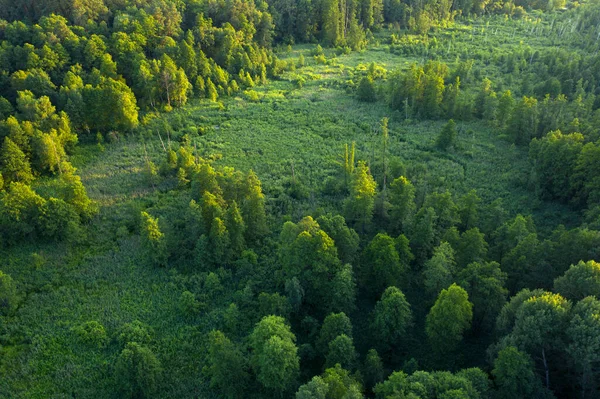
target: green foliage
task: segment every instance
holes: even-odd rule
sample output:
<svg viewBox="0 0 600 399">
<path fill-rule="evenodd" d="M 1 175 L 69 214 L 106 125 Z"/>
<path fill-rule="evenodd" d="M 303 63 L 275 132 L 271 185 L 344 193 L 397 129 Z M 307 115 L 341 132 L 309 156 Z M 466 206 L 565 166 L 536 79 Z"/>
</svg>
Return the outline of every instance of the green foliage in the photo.
<svg viewBox="0 0 600 399">
<path fill-rule="evenodd" d="M 584 395 L 588 392 L 592 392 L 597 386 L 597 382 L 594 381 L 593 374 L 593 365 L 599 361 L 600 345 L 600 302 L 594 297 L 590 297 L 585 298 L 577 303 L 574 307 L 572 312 L 573 314 L 567 329 L 567 335 L 571 342 L 566 349 L 573 362 L 577 365 L 578 372 L 580 375 L 580 384 L 581 390 Z"/>
<path fill-rule="evenodd" d="M 153 217 L 146 212 L 141 212 L 141 223 L 140 230 L 142 242 L 144 247 L 145 255 L 155 266 L 166 266 L 166 262 L 168 256 L 165 238 L 164 234 L 160 230 L 158 223 L 158 219 Z"/>
<path fill-rule="evenodd" d="M 350 320 L 346 314 L 342 312 L 339 313 L 330 313 L 324 320 L 316 344 L 318 350 L 325 354 L 330 342 L 340 335 L 344 335 L 352 339 L 352 325 Z"/>
<path fill-rule="evenodd" d="M 295 382 L 299 371 L 299 360 L 295 343 L 296 338 L 285 323 L 284 319 L 278 316 L 266 316 L 257 324 L 249 338 L 250 346 L 253 350 L 251 360 L 252 366 L 257 375 L 258 381 L 266 388 L 272 390 L 281 394 L 293 388 Z"/>
<path fill-rule="evenodd" d="M 151 350 L 135 342 L 129 342 L 119 355 L 115 367 L 115 375 L 119 385 L 122 394 L 131 397 L 151 397 L 157 390 L 162 371 L 161 363 Z"/>
<path fill-rule="evenodd" d="M 473 305 L 469 301 L 468 293 L 462 288 L 456 284 L 452 284 L 449 288 L 441 291 L 435 303 L 428 313 L 426 323 L 426 332 L 433 348 L 441 353 L 453 351 L 462 340 L 464 332 L 470 327 L 473 314 L 472 309 Z"/>
<path fill-rule="evenodd" d="M 500 265 L 496 262 L 473 262 L 463 269 L 458 274 L 457 278 L 458 284 L 466 290 L 470 300 L 473 304 L 473 324 L 477 326 L 482 326 L 489 328 L 493 326 L 497 316 L 500 312 L 506 302 L 508 291 L 504 286 L 506 281 L 506 274 L 500 269 Z"/>
<path fill-rule="evenodd" d="M 405 336 L 412 325 L 413 320 L 411 308 L 403 293 L 397 287 L 388 287 L 376 305 L 373 314 L 373 322 L 372 324 L 373 334 L 378 340 L 382 346 L 397 346 Z"/>
<path fill-rule="evenodd" d="M 352 338 L 344 334 L 341 334 L 328 343 L 328 350 L 325 359 L 325 367 L 334 367 L 337 363 L 347 370 L 352 370 L 356 367 L 357 355 Z"/>
<path fill-rule="evenodd" d="M 455 146 L 457 134 L 456 127 L 454 120 L 450 119 L 444 127 L 440 133 L 436 140 L 436 146 L 439 150 L 444 151 L 448 151 L 449 148 Z"/>
<path fill-rule="evenodd" d="M 237 398 L 246 390 L 249 383 L 248 364 L 239 348 L 233 343 L 220 331 L 211 331 L 208 335 L 208 352 L 206 362 L 206 366 L 202 369 L 203 373 L 207 375 L 210 380 L 210 386 L 218 392 L 221 397 L 228 398 Z"/>
<path fill-rule="evenodd" d="M 572 265 L 563 276 L 556 279 L 554 283 L 554 289 L 564 297 L 570 300 L 581 300 L 588 296 L 600 297 L 600 264 L 594 261 L 585 262 L 581 261 L 576 265 Z"/>
<path fill-rule="evenodd" d="M 368 168 L 364 162 L 359 161 L 357 166 L 351 178 L 350 191 L 350 195 L 345 204 L 346 219 L 352 221 L 356 226 L 360 226 L 361 231 L 364 231 L 370 223 L 372 219 L 374 207 L 374 200 L 376 192 L 376 184 L 372 177 Z"/>
<path fill-rule="evenodd" d="M 5 315 L 10 315 L 16 308 L 18 300 L 16 287 L 14 282 L 12 278 L 8 275 L 0 271 L 0 314 Z"/>
<path fill-rule="evenodd" d="M 435 298 L 445 287 L 449 287 L 454 280 L 454 276 L 456 275 L 456 264 L 454 258 L 455 253 L 451 246 L 446 242 L 442 242 L 439 246 L 434 249 L 432 258 L 425 262 L 423 270 L 423 282 L 426 290 L 431 298 Z"/>
<path fill-rule="evenodd" d="M 30 165 L 24 153 L 9 137 L 5 137 L 0 154 L 0 163 L 3 177 L 7 184 L 14 182 L 21 182 L 27 184 L 31 183 L 34 179 Z"/>
<path fill-rule="evenodd" d="M 516 347 L 508 346 L 500 352 L 494 362 L 494 368 L 492 372 L 498 387 L 497 398 L 537 397 L 543 390 L 534 372 L 534 366 L 532 360 L 527 354 L 520 351 Z"/>
<path fill-rule="evenodd" d="M 92 320 L 84 323 L 74 329 L 74 330 L 85 344 L 98 347 L 102 347 L 107 343 L 108 337 L 105 329 L 103 325 L 96 321 Z"/>
<path fill-rule="evenodd" d="M 405 277 L 408 270 L 405 262 L 401 262 L 394 240 L 386 234 L 379 233 L 371 241 L 366 248 L 362 256 L 361 269 L 361 278 L 363 287 L 375 296 L 382 292 L 390 285 L 402 286 L 405 281 Z"/>
<path fill-rule="evenodd" d="M 360 81 L 357 90 L 357 95 L 359 100 L 365 102 L 376 102 L 377 98 L 375 86 L 372 76 L 364 76 Z"/>
<path fill-rule="evenodd" d="M 406 231 L 410 225 L 416 209 L 415 200 L 415 188 L 409 180 L 405 176 L 400 176 L 390 183 L 389 200 L 391 205 L 390 214 L 392 227 L 397 231 Z"/>
</svg>

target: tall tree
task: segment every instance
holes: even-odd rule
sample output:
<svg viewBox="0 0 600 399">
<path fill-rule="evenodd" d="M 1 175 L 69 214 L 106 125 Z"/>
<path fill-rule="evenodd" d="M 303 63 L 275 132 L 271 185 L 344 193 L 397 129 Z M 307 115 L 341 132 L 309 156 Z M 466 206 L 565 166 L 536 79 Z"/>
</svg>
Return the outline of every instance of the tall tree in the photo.
<svg viewBox="0 0 600 399">
<path fill-rule="evenodd" d="M 426 320 L 426 332 L 432 346 L 437 352 L 450 352 L 454 350 L 461 341 L 464 333 L 470 326 L 473 314 L 472 311 L 472 305 L 469 301 L 467 292 L 463 288 L 453 283 L 449 288 L 441 291 L 435 303 L 428 313 Z"/>
<path fill-rule="evenodd" d="M 371 221 L 373 216 L 375 193 L 376 195 L 376 184 L 365 162 L 359 161 L 357 166 L 352 176 L 350 191 L 350 195 L 345 202 L 345 207 L 346 219 L 355 223 L 355 225 L 360 226 L 361 231 L 364 232 Z"/>
<path fill-rule="evenodd" d="M 373 312 L 373 322 L 372 327 L 373 331 L 373 335 L 383 347 L 394 347 L 398 346 L 407 333 L 413 322 L 411 307 L 401 290 L 395 287 L 388 287 L 383 294 L 377 303 Z"/>
</svg>

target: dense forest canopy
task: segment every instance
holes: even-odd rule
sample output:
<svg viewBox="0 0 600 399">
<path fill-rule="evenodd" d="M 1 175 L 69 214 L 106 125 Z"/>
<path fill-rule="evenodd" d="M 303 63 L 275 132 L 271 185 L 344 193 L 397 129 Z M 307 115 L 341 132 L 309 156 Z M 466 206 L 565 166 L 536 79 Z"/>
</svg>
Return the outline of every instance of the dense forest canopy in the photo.
<svg viewBox="0 0 600 399">
<path fill-rule="evenodd" d="M 596 398 L 600 396 L 600 9 L 599 1 L 405 0 L 0 0 L 0 398 L 200 398 L 395 399 Z"/>
</svg>

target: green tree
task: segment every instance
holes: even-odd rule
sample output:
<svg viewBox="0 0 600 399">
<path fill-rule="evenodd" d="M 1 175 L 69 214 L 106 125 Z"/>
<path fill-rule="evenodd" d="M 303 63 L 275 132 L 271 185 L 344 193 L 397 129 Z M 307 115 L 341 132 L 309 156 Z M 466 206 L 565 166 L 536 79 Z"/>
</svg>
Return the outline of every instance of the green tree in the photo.
<svg viewBox="0 0 600 399">
<path fill-rule="evenodd" d="M 324 320 L 319 335 L 316 342 L 316 348 L 324 355 L 329 347 L 329 343 L 334 340 L 338 336 L 343 335 L 352 338 L 352 325 L 350 320 L 346 314 L 342 312 L 338 313 L 330 313 Z"/>
<path fill-rule="evenodd" d="M 594 296 L 600 299 L 600 264 L 592 260 L 585 262 L 581 261 L 576 265 L 572 265 L 564 275 L 556 279 L 554 283 L 554 290 L 566 298 L 575 301 L 580 300 L 588 296 Z"/>
<path fill-rule="evenodd" d="M 498 353 L 498 357 L 495 359 L 492 374 L 494 376 L 496 385 L 498 388 L 497 397 L 501 399 L 528 398 L 538 397 L 543 388 L 539 382 L 534 372 L 534 365 L 532 360 L 527 354 L 520 351 L 516 347 L 508 346 Z"/>
<path fill-rule="evenodd" d="M 479 224 L 479 211 L 481 199 L 477 194 L 475 190 L 471 190 L 471 191 L 461 198 L 458 204 L 459 214 L 461 222 L 461 227 L 465 230 L 471 229 L 475 227 Z"/>
<path fill-rule="evenodd" d="M 253 349 L 251 360 L 251 364 L 257 375 L 258 381 L 266 388 L 281 394 L 294 388 L 293 386 L 297 378 L 299 370 L 299 360 L 295 343 L 295 337 L 286 324 L 284 319 L 278 316 L 266 316 L 257 324 L 249 338 L 250 347 Z"/>
<path fill-rule="evenodd" d="M 334 367 L 337 363 L 347 370 L 352 370 L 356 367 L 357 355 L 352 338 L 344 334 L 341 334 L 328 343 L 328 350 L 325 359 L 325 367 Z"/>
<path fill-rule="evenodd" d="M 434 247 L 435 239 L 437 216 L 435 210 L 431 207 L 426 208 L 422 207 L 416 215 L 411 228 L 410 241 L 414 246 L 414 252 L 418 262 L 422 262 L 429 257 Z"/>
<path fill-rule="evenodd" d="M 412 324 L 412 313 L 410 305 L 401 290 L 395 287 L 388 287 L 383 294 L 381 298 L 377 303 L 373 312 L 373 322 L 372 326 L 374 335 L 383 346 L 396 347 L 405 336 Z"/>
<path fill-rule="evenodd" d="M 454 280 L 454 278 L 456 271 L 456 264 L 454 260 L 454 251 L 448 242 L 441 242 L 439 246 L 434 249 L 432 258 L 425 262 L 423 270 L 423 282 L 426 290 L 431 298 L 435 298 L 444 287 L 449 287 Z"/>
<path fill-rule="evenodd" d="M 226 211 L 226 224 L 230 239 L 232 253 L 235 258 L 239 257 L 246 248 L 244 235 L 246 228 L 241 212 L 236 201 L 233 201 Z"/>
<path fill-rule="evenodd" d="M 12 311 L 16 308 L 17 304 L 17 292 L 15 284 L 13 280 L 9 275 L 4 273 L 0 270 L 0 314 L 6 316 L 12 313 Z"/>
<path fill-rule="evenodd" d="M 120 354 L 115 365 L 115 372 L 122 392 L 129 397 L 151 397 L 157 389 L 162 371 L 160 362 L 151 350 L 135 342 L 129 342 Z"/>
<path fill-rule="evenodd" d="M 404 282 L 407 271 L 406 265 L 400 261 L 399 255 L 396 249 L 395 241 L 385 233 L 379 233 L 373 238 L 364 251 L 361 264 L 362 268 L 361 275 L 363 287 L 376 296 L 384 290 L 390 285 L 401 286 Z"/>
<path fill-rule="evenodd" d="M 265 208 L 265 201 L 261 186 L 261 183 L 256 174 L 251 169 L 246 178 L 246 184 L 245 189 L 246 193 L 242 205 L 242 212 L 243 218 L 246 224 L 246 234 L 245 238 L 248 243 L 254 244 L 268 233 Z"/>
<path fill-rule="evenodd" d="M 578 158 L 583 148 L 584 136 L 578 133 L 566 134 L 562 134 L 559 130 L 548 133 L 544 138 L 540 139 L 534 138 L 530 144 L 529 157 L 533 162 L 535 173 L 535 178 L 537 182 L 541 198 L 557 199 L 563 202 L 569 202 L 576 195 L 576 186 L 575 171 Z"/>
<path fill-rule="evenodd" d="M 212 260 L 215 265 L 221 265 L 229 263 L 231 252 L 231 244 L 229 232 L 221 218 L 216 217 L 211 224 L 211 227 L 208 238 L 212 256 Z"/>
<path fill-rule="evenodd" d="M 357 91 L 357 95 L 359 100 L 365 102 L 375 102 L 377 99 L 376 91 L 374 82 L 372 77 L 367 75 L 360 80 L 359 85 Z"/>
<path fill-rule="evenodd" d="M 450 147 L 454 146 L 456 142 L 456 138 L 457 134 L 456 127 L 454 120 L 450 119 L 444 127 L 438 136 L 436 140 L 436 147 L 442 151 L 447 151 Z"/>
<path fill-rule="evenodd" d="M 522 348 L 531 354 L 540 355 L 545 371 L 545 384 L 546 388 L 550 388 L 549 359 L 547 355 L 548 351 L 559 347 L 562 337 L 567 326 L 568 318 L 571 305 L 569 301 L 557 294 L 548 293 L 544 293 L 539 296 L 534 296 L 528 299 L 521 305 L 516 314 L 514 327 L 511 335 L 519 348 Z"/>
<path fill-rule="evenodd" d="M 497 111 L 495 117 L 499 128 L 504 130 L 514 107 L 514 100 L 511 91 L 507 89 L 502 95 L 499 100 L 498 105 Z"/>
<path fill-rule="evenodd" d="M 13 182 L 21 182 L 27 184 L 31 183 L 34 179 L 30 165 L 25 154 L 21 150 L 9 137 L 5 137 L 0 154 L 0 164 L 2 168 L 2 175 L 7 185 Z"/>
<path fill-rule="evenodd" d="M 596 391 L 597 385 L 594 376 L 594 365 L 600 361 L 600 301 L 595 297 L 590 296 L 581 300 L 574 306 L 571 319 L 566 332 L 570 342 L 567 347 L 566 350 L 574 363 L 580 376 L 580 386 L 582 393 L 582 397 L 586 397 L 588 393 L 592 395 Z"/>
<path fill-rule="evenodd" d="M 441 291 L 435 303 L 428 313 L 426 320 L 426 333 L 434 349 L 439 352 L 449 352 L 454 350 L 461 341 L 464 333 L 470 326 L 473 314 L 472 307 L 467 293 L 463 288 L 453 283 L 449 288 Z"/>
<path fill-rule="evenodd" d="M 359 161 L 357 166 L 353 173 L 350 188 L 350 195 L 345 202 L 345 209 L 346 219 L 351 221 L 360 227 L 363 232 L 371 222 L 373 215 L 374 205 L 374 201 L 376 193 L 376 183 L 371 175 L 368 167 L 365 162 Z"/>
<path fill-rule="evenodd" d="M 362 371 L 366 388 L 373 389 L 375 385 L 383 381 L 384 377 L 384 366 L 382 361 L 379 355 L 375 349 L 370 349 L 367 353 L 364 363 Z"/>
<path fill-rule="evenodd" d="M 473 324 L 478 327 L 481 326 L 488 328 L 493 326 L 497 316 L 500 312 L 506 302 L 508 291 L 504 286 L 507 278 L 506 274 L 500 269 L 500 265 L 496 262 L 472 262 L 458 274 L 457 279 L 459 285 L 467 291 L 470 300 L 473 304 Z"/>
<path fill-rule="evenodd" d="M 404 176 L 400 176 L 393 181 L 390 185 L 389 195 L 389 199 L 391 206 L 391 224 L 394 231 L 400 231 L 405 232 L 410 225 L 416 209 L 415 198 L 415 188 L 411 182 Z"/>
<path fill-rule="evenodd" d="M 478 228 L 473 228 L 462 233 L 456 249 L 456 258 L 458 266 L 462 268 L 473 262 L 481 261 L 485 260 L 488 249 L 488 245 L 484 238 L 484 234 L 480 232 Z"/>
<path fill-rule="evenodd" d="M 524 96 L 518 104 L 512 109 L 506 132 L 511 141 L 518 145 L 528 145 L 532 138 L 533 138 L 537 131 L 539 121 L 537 99 Z"/>
<path fill-rule="evenodd" d="M 334 241 L 336 247 L 337 247 L 340 260 L 344 263 L 351 263 L 355 260 L 359 245 L 360 240 L 358 235 L 355 230 L 348 227 L 343 216 L 339 215 L 332 216 L 320 216 L 317 220 L 320 226 Z"/>
<path fill-rule="evenodd" d="M 161 266 L 166 266 L 168 254 L 166 244 L 165 236 L 160 230 L 158 223 L 158 219 L 153 217 L 146 212 L 141 212 L 141 225 L 140 230 L 145 256 L 149 258 L 154 265 Z"/>
</svg>

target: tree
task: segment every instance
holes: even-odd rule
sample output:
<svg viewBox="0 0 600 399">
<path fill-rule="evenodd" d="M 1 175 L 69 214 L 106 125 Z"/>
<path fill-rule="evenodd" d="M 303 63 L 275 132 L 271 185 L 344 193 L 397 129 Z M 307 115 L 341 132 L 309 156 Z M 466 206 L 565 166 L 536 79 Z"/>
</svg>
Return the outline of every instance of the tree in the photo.
<svg viewBox="0 0 600 399">
<path fill-rule="evenodd" d="M 334 367 L 337 363 L 347 370 L 352 370 L 356 367 L 357 355 L 352 338 L 342 333 L 333 340 L 328 343 L 328 351 L 325 358 L 325 367 Z"/>
<path fill-rule="evenodd" d="M 246 192 L 242 205 L 242 210 L 243 218 L 246 224 L 246 234 L 245 238 L 248 243 L 254 244 L 268 233 L 268 229 L 266 219 L 264 193 L 263 195 L 260 181 L 254 171 L 250 170 L 248 173 L 246 180 L 245 192 Z"/>
<path fill-rule="evenodd" d="M 499 100 L 497 111 L 495 117 L 499 128 L 501 129 L 505 128 L 514 107 L 514 100 L 511 91 L 507 89 L 502 95 Z"/>
<path fill-rule="evenodd" d="M 600 301 L 595 297 L 589 296 L 578 302 L 573 309 L 572 316 L 567 329 L 567 333 L 570 343 L 566 349 L 575 365 L 580 376 L 580 384 L 583 398 L 588 393 L 596 392 L 597 384 L 594 377 L 594 365 L 600 361 Z"/>
<path fill-rule="evenodd" d="M 486 260 L 485 259 L 488 249 L 488 245 L 484 238 L 484 234 L 480 232 L 478 228 L 473 228 L 463 232 L 456 248 L 456 256 L 457 264 L 462 268 L 473 262 Z"/>
<path fill-rule="evenodd" d="M 458 204 L 460 220 L 461 220 L 461 227 L 465 230 L 471 229 L 477 226 L 479 222 L 479 210 L 481 199 L 477 194 L 475 190 L 471 190 L 471 191 L 461 198 Z"/>
<path fill-rule="evenodd" d="M 600 202 L 600 169 L 597 160 L 600 156 L 600 146 L 593 143 L 588 143 L 583 146 L 575 167 L 574 184 L 578 194 L 578 199 L 583 203 L 592 204 Z"/>
<path fill-rule="evenodd" d="M 229 263 L 231 252 L 230 254 L 231 246 L 230 237 L 224 222 L 218 217 L 216 217 L 211 224 L 211 227 L 208 238 L 212 256 L 212 260 L 215 265 L 221 265 Z"/>
<path fill-rule="evenodd" d="M 367 75 L 360 80 L 359 85 L 357 90 L 358 100 L 365 102 L 376 102 L 377 98 L 374 82 L 372 77 Z"/>
<path fill-rule="evenodd" d="M 383 381 L 384 377 L 384 368 L 383 363 L 379 355 L 375 349 L 370 349 L 367 353 L 362 371 L 364 378 L 365 387 L 369 389 L 374 389 L 375 385 Z"/>
<path fill-rule="evenodd" d="M 411 182 L 404 176 L 397 177 L 390 185 L 389 198 L 391 206 L 391 212 L 392 228 L 396 231 L 406 231 L 410 224 L 414 215 L 416 207 L 415 200 L 415 188 Z"/>
<path fill-rule="evenodd" d="M 139 123 L 137 101 L 134 94 L 128 86 L 123 82 L 115 80 L 111 78 L 102 78 L 100 82 L 97 86 L 87 85 L 81 91 L 84 104 L 87 110 L 85 114 L 87 126 L 91 129 L 95 129 L 105 132 L 113 130 L 121 130 L 128 131 L 137 127 Z"/>
<path fill-rule="evenodd" d="M 478 326 L 482 325 L 489 328 L 493 326 L 497 316 L 506 302 L 508 291 L 504 286 L 507 276 L 500 268 L 500 265 L 496 262 L 472 262 L 458 274 L 457 279 L 460 286 L 465 288 L 473 305 L 473 317 L 474 325 Z"/>
<path fill-rule="evenodd" d="M 0 164 L 2 168 L 2 175 L 7 185 L 13 182 L 21 182 L 27 184 L 31 183 L 34 179 L 30 165 L 25 154 L 21 150 L 9 137 L 5 137 L 0 154 Z"/>
<path fill-rule="evenodd" d="M 226 226 L 229 233 L 232 255 L 236 258 L 240 256 L 245 249 L 245 240 L 244 236 L 246 227 L 239 208 L 235 199 L 228 208 L 226 214 Z"/>
<path fill-rule="evenodd" d="M 154 265 L 161 266 L 166 266 L 166 262 L 168 256 L 165 238 L 163 233 L 160 230 L 157 219 L 153 217 L 146 212 L 141 212 L 141 224 L 140 231 L 146 257 L 148 257 Z"/>
<path fill-rule="evenodd" d="M 539 121 L 537 99 L 524 96 L 518 104 L 512 109 L 506 132 L 511 141 L 518 145 L 528 145 L 530 141 L 534 136 L 536 134 Z"/>
<path fill-rule="evenodd" d="M 519 348 L 522 348 L 531 354 L 541 355 L 541 358 L 545 372 L 545 385 L 550 390 L 549 360 L 547 356 L 548 351 L 557 348 L 560 344 L 562 336 L 567 326 L 568 317 L 571 306 L 570 302 L 557 294 L 548 293 L 544 293 L 539 296 L 534 296 L 528 299 L 521 305 L 516 314 L 514 327 L 511 335 Z"/>
<path fill-rule="evenodd" d="M 355 230 L 348 227 L 343 216 L 339 215 L 332 216 L 321 216 L 316 220 L 320 226 L 334 241 L 336 247 L 337 247 L 340 260 L 344 263 L 352 263 L 355 259 L 359 246 L 360 239 Z"/>
<path fill-rule="evenodd" d="M 151 397 L 156 390 L 162 371 L 160 362 L 152 352 L 151 350 L 135 342 L 129 342 L 120 354 L 117 360 L 115 368 L 115 373 L 120 384 L 120 388 L 124 394 L 130 397 Z"/>
<path fill-rule="evenodd" d="M 412 325 L 412 313 L 410 305 L 401 290 L 395 287 L 388 287 L 383 294 L 381 298 L 377 303 L 373 312 L 373 322 L 372 326 L 374 335 L 382 345 L 394 347 L 398 345 L 409 329 Z"/>
<path fill-rule="evenodd" d="M 465 331 L 470 327 L 473 314 L 472 307 L 467 293 L 463 288 L 453 283 L 449 288 L 441 291 L 435 303 L 428 313 L 426 320 L 426 333 L 434 349 L 440 352 L 449 352 L 454 350 L 460 342 Z"/>
<path fill-rule="evenodd" d="M 326 369 L 322 376 L 315 376 L 306 384 L 300 387 L 296 395 L 296 399 L 362 399 L 363 397 L 361 393 L 362 389 L 360 383 L 350 376 L 349 371 L 344 369 L 337 363 L 334 367 Z"/>
<path fill-rule="evenodd" d="M 580 261 L 577 265 L 572 265 L 569 269 L 563 276 L 556 279 L 554 283 L 554 290 L 566 298 L 575 301 L 580 300 L 588 296 L 594 296 L 600 299 L 600 264 L 592 260 L 587 262 Z"/>
<path fill-rule="evenodd" d="M 565 203 L 571 201 L 576 194 L 577 183 L 575 177 L 575 171 L 578 158 L 583 148 L 584 136 L 578 133 L 563 134 L 559 130 L 548 133 L 543 139 L 534 138 L 530 143 L 529 158 L 533 161 L 536 178 L 541 198 L 546 198 L 557 199 Z"/>
<path fill-rule="evenodd" d="M 501 399 L 528 398 L 536 397 L 543 389 L 534 372 L 534 366 L 530 357 L 513 346 L 508 346 L 498 353 L 498 357 L 495 359 L 492 374 L 494 376 L 496 385 L 498 388 L 497 397 Z"/>
<path fill-rule="evenodd" d="M 252 366 L 256 373 L 258 381 L 266 388 L 282 394 L 292 388 L 299 371 L 299 360 L 295 343 L 295 337 L 286 324 L 284 319 L 278 316 L 266 316 L 257 324 L 249 338 L 250 347 L 253 349 L 251 360 Z"/>
<path fill-rule="evenodd" d="M 376 184 L 365 162 L 359 161 L 357 166 L 352 176 L 350 191 L 350 195 L 345 202 L 345 207 L 346 219 L 351 221 L 360 227 L 363 233 L 372 220 L 374 207 L 374 202 L 376 191 Z"/>
<path fill-rule="evenodd" d="M 364 251 L 361 264 L 363 269 L 361 272 L 362 276 L 362 286 L 368 289 L 375 297 L 390 285 L 401 286 L 404 282 L 407 271 L 406 264 L 401 262 L 395 245 L 395 241 L 385 233 L 379 233 L 371 241 Z"/>
<path fill-rule="evenodd" d="M 432 258 L 425 262 L 423 272 L 423 280 L 426 291 L 432 298 L 436 297 L 442 289 L 449 286 L 453 282 L 456 271 L 456 264 L 454 260 L 454 251 L 448 242 L 442 242 L 439 246 L 434 249 Z"/>
<path fill-rule="evenodd" d="M 421 262 L 428 258 L 433 248 L 435 241 L 435 232 L 437 217 L 435 210 L 431 207 L 426 208 L 422 207 L 416 215 L 411 228 L 410 241 L 414 245 L 416 258 Z"/>
<path fill-rule="evenodd" d="M 319 335 L 316 342 L 316 347 L 321 353 L 325 354 L 329 346 L 329 343 L 333 341 L 337 336 L 343 335 L 352 338 L 352 325 L 350 320 L 346 314 L 342 312 L 338 313 L 330 313 L 324 320 Z"/>
<path fill-rule="evenodd" d="M 0 270 L 0 314 L 7 316 L 11 314 L 16 307 L 17 303 L 17 293 L 14 281 L 12 279 L 9 275 L 4 273 Z"/>
</svg>

